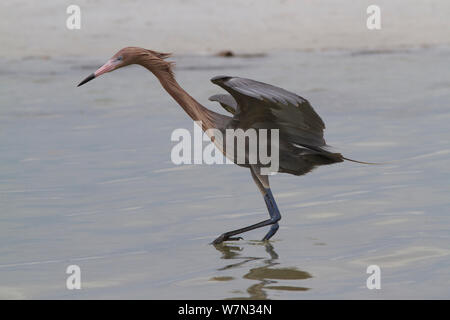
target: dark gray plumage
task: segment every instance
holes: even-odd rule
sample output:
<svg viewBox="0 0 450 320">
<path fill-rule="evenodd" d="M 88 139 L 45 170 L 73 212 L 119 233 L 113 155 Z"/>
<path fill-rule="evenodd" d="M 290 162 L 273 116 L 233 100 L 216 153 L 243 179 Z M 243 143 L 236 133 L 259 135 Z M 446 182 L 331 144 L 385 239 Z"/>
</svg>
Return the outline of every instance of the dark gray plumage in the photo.
<svg viewBox="0 0 450 320">
<path fill-rule="evenodd" d="M 244 78 L 224 76 L 217 76 L 210 80 L 227 91 L 231 95 L 213 95 L 210 100 L 218 101 L 223 105 L 234 108 L 233 119 L 229 122 L 228 127 L 245 129 L 251 128 L 264 129 L 278 129 L 280 136 L 280 167 L 279 172 L 284 172 L 299 175 L 305 174 L 317 166 L 343 161 L 342 155 L 328 151 L 323 135 L 325 126 L 321 118 L 314 110 L 308 101 L 296 94 L 281 88 L 253 80 Z"/>
<path fill-rule="evenodd" d="M 210 101 L 215 101 L 219 102 L 222 107 L 227 111 L 232 114 L 236 114 L 237 105 L 236 101 L 234 99 L 231 95 L 227 94 L 217 94 L 210 97 L 209 98 Z"/>
</svg>

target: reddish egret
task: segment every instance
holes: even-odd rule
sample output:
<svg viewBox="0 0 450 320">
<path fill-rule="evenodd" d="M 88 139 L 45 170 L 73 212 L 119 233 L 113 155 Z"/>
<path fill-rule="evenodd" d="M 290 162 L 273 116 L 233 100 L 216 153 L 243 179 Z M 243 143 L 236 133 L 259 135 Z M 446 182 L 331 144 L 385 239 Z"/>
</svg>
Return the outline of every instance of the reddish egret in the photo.
<svg viewBox="0 0 450 320">
<path fill-rule="evenodd" d="M 171 55 L 136 47 L 127 47 L 118 52 L 100 68 L 81 82 L 78 87 L 103 74 L 131 64 L 138 64 L 146 68 L 155 75 L 163 87 L 194 121 L 201 121 L 203 130 L 215 128 L 223 132 L 227 129 L 279 129 L 279 172 L 300 175 L 306 174 L 318 166 L 341 162 L 345 160 L 360 162 L 343 157 L 340 153 L 329 152 L 323 136 L 325 126 L 322 120 L 307 100 L 295 94 L 280 88 L 260 82 L 244 78 L 225 76 L 217 76 L 211 79 L 213 83 L 221 87 L 229 93 L 211 96 L 210 101 L 217 101 L 234 116 L 226 116 L 212 111 L 204 107 L 187 93 L 176 81 L 173 72 L 173 63 L 165 60 Z M 234 236 L 254 229 L 270 225 L 270 229 L 262 240 L 269 240 L 278 230 L 281 217 L 280 213 L 270 188 L 268 176 L 261 174 L 261 164 L 237 164 L 249 168 L 252 177 L 264 199 L 270 216 L 267 220 L 242 228 L 223 233 L 211 243 L 218 244 L 224 241 L 242 239 Z"/>
</svg>

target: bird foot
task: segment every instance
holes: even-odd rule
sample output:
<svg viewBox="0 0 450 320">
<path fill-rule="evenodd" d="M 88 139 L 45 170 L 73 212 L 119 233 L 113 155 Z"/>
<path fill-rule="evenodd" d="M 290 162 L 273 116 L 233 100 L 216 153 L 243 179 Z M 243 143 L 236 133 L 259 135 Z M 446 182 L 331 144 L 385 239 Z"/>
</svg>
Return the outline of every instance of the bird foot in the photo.
<svg viewBox="0 0 450 320">
<path fill-rule="evenodd" d="M 227 236 L 225 232 L 224 234 L 221 235 L 212 242 L 210 244 L 217 245 L 225 241 L 234 241 L 243 240 L 243 238 L 241 237 L 235 237 Z"/>
</svg>

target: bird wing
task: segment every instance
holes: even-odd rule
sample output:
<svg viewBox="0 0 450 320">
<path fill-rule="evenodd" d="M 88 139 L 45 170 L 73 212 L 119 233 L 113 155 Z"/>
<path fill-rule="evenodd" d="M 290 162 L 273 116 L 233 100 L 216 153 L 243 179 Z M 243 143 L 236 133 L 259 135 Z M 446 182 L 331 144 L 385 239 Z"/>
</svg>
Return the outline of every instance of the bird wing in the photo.
<svg viewBox="0 0 450 320">
<path fill-rule="evenodd" d="M 323 132 L 325 128 L 324 123 L 320 117 L 314 110 L 308 101 L 296 94 L 275 86 L 249 79 L 225 76 L 218 76 L 211 79 L 213 83 L 218 85 L 227 91 L 233 97 L 237 104 L 236 113 L 234 114 L 233 121 L 237 121 L 240 127 L 245 129 L 250 128 L 258 128 L 279 129 L 280 139 L 285 141 L 292 145 L 298 145 L 306 147 L 320 147 L 325 146 L 325 141 L 323 137 Z"/>
<path fill-rule="evenodd" d="M 210 101 L 215 101 L 219 102 L 222 107 L 227 111 L 232 114 L 236 114 L 237 104 L 235 100 L 231 95 L 227 94 L 217 94 L 210 97 L 209 98 Z"/>
</svg>

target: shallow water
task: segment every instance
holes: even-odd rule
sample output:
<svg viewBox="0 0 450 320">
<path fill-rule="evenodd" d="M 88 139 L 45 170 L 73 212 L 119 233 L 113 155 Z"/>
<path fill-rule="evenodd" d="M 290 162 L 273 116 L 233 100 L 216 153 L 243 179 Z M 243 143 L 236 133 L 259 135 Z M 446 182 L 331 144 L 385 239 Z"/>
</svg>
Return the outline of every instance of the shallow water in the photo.
<svg viewBox="0 0 450 320">
<path fill-rule="evenodd" d="M 279 174 L 271 178 L 271 186 L 283 217 L 277 234 L 269 244 L 258 242 L 267 230 L 255 230 L 244 235 L 245 240 L 216 247 L 207 244 L 224 231 L 252 224 L 267 218 L 265 204 L 246 169 L 231 165 L 173 165 L 170 160 L 172 130 L 179 128 L 193 129 L 192 122 L 144 68 L 128 67 L 76 89 L 76 84 L 103 63 L 106 57 L 86 58 L 29 57 L 2 59 L 0 67 L 0 298 L 141 298 L 199 299 L 424 298 L 450 298 L 450 186 L 450 144 L 449 125 L 450 75 L 448 71 L 450 47 L 435 48 L 381 52 L 354 51 L 302 52 L 273 52 L 258 58 L 225 58 L 188 55 L 175 56 L 177 78 L 182 86 L 202 103 L 215 110 L 221 108 L 206 100 L 211 95 L 222 91 L 208 80 L 218 74 L 239 75 L 278 85 L 306 97 L 325 121 L 327 142 L 348 157 L 365 161 L 390 162 L 381 166 L 368 166 L 348 162 L 320 168 L 302 177 Z M 72 264 L 80 265 L 82 272 L 82 290 L 66 290 L 66 267 Z M 366 268 L 372 264 L 380 265 L 382 290 L 368 290 Z"/>
</svg>

